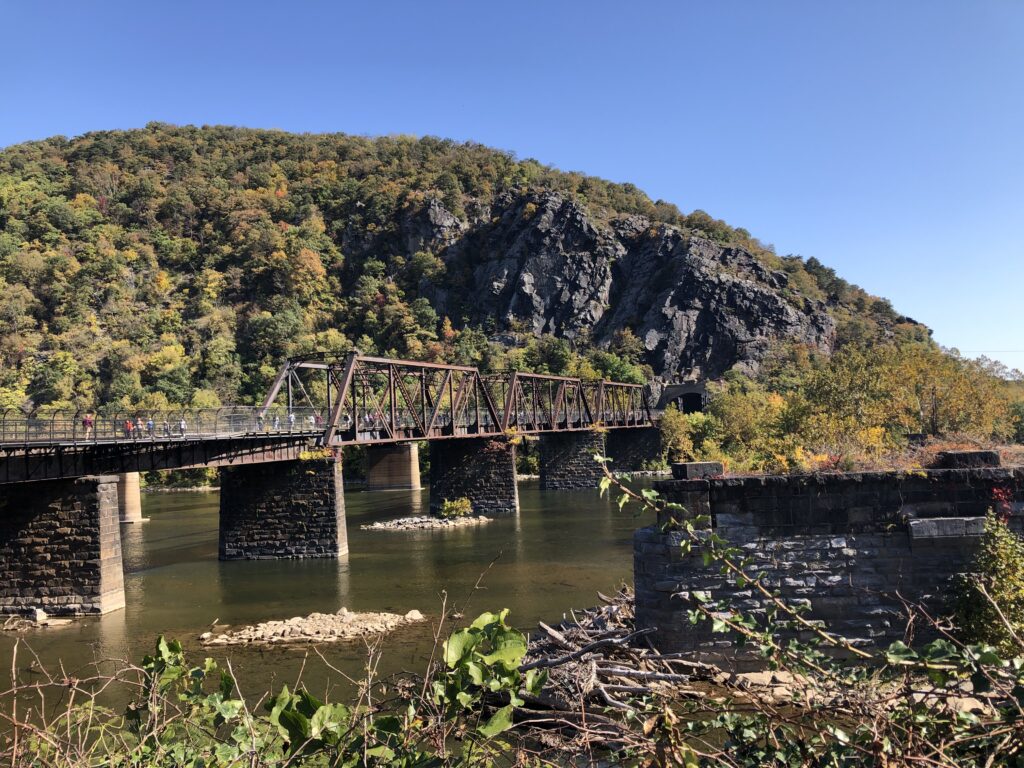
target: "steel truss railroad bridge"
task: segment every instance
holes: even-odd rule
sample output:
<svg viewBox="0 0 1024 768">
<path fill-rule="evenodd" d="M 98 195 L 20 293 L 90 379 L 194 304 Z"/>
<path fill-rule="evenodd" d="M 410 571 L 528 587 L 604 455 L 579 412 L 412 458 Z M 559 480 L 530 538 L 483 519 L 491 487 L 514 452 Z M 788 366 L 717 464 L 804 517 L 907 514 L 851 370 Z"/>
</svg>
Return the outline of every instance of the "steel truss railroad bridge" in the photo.
<svg viewBox="0 0 1024 768">
<path fill-rule="evenodd" d="M 330 359 L 323 353 L 291 358 L 281 367 L 262 405 L 164 411 L 59 412 L 31 419 L 14 410 L 0 414 L 0 483 L 107 473 L 254 463 L 291 459 L 311 447 L 336 448 L 352 445 L 370 445 L 590 430 L 651 427 L 652 420 L 643 385 L 520 372 L 482 374 L 474 367 L 366 356 L 354 352 L 341 359 Z"/>
</svg>

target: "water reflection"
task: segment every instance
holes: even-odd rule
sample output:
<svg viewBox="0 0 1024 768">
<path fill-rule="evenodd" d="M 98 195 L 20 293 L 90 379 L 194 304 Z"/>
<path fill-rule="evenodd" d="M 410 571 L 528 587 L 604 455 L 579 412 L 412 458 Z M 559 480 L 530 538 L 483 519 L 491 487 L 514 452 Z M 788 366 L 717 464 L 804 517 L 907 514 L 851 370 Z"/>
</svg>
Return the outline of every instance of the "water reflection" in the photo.
<svg viewBox="0 0 1024 768">
<path fill-rule="evenodd" d="M 217 561 L 218 497 L 216 493 L 143 494 L 143 512 L 149 523 L 122 527 L 127 609 L 96 619 L 86 619 L 64 629 L 33 633 L 28 640 L 47 664 L 62 658 L 70 669 L 99 657 L 139 658 L 150 650 L 158 633 L 178 638 L 196 655 L 205 653 L 195 638 L 215 621 L 220 625 L 249 623 L 347 607 L 353 610 L 384 610 L 404 613 L 416 607 L 436 622 L 445 591 L 452 605 L 468 613 L 508 607 L 516 624 L 527 629 L 540 620 L 556 620 L 570 607 L 593 604 L 596 591 L 610 591 L 631 573 L 631 535 L 638 522 L 593 491 L 540 492 L 534 481 L 520 483 L 520 514 L 481 525 L 438 531 L 362 531 L 363 524 L 424 512 L 428 492 L 357 492 L 345 494 L 350 554 L 341 560 Z M 251 686 L 267 686 L 275 674 L 288 679 L 303 665 L 304 649 L 278 648 L 264 650 L 241 648 L 229 650 L 234 669 Z M 381 672 L 420 667 L 431 646 L 431 621 L 401 630 L 387 640 Z M 359 643 L 326 649 L 331 662 L 350 674 L 359 674 L 365 661 L 365 647 Z M 325 684 L 329 675 L 322 666 L 307 661 L 307 680 Z M 7 657 L 14 638 L 0 636 L 0 659 Z"/>
<path fill-rule="evenodd" d="M 121 610 L 100 617 L 96 620 L 97 638 L 94 644 L 94 653 L 99 660 L 122 660 L 131 658 L 128 636 L 128 626 L 127 611 Z"/>
</svg>

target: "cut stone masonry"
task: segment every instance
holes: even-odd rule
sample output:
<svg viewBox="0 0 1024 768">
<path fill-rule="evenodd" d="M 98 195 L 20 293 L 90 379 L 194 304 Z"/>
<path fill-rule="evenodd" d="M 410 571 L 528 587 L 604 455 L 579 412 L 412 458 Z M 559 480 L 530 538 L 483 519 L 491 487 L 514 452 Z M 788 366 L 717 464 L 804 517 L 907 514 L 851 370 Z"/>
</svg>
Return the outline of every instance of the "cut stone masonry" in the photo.
<svg viewBox="0 0 1024 768">
<path fill-rule="evenodd" d="M 812 618 L 827 620 L 829 628 L 861 644 L 884 644 L 903 637 L 905 624 L 901 597 L 940 610 L 948 595 L 951 577 L 968 569 L 984 530 L 984 515 L 997 504 L 994 490 L 1009 489 L 1012 501 L 1006 513 L 1014 530 L 1024 531 L 1024 469 L 976 465 L 972 468 L 786 476 L 757 476 L 670 480 L 654 484 L 665 499 L 687 506 L 687 513 L 664 513 L 658 525 L 639 529 L 633 538 L 637 628 L 657 628 L 652 638 L 661 651 L 703 651 L 713 655 L 730 646 L 722 635 L 712 635 L 705 622 L 692 626 L 688 616 L 692 592 L 703 591 L 751 614 L 763 614 L 765 606 L 748 585 L 740 587 L 713 563 L 705 566 L 699 546 L 687 555 L 680 547 L 684 533 L 661 528 L 671 517 L 709 515 L 713 530 L 752 557 L 751 571 L 765 573 L 765 586 L 779 590 L 784 600 L 810 600 Z"/>
</svg>

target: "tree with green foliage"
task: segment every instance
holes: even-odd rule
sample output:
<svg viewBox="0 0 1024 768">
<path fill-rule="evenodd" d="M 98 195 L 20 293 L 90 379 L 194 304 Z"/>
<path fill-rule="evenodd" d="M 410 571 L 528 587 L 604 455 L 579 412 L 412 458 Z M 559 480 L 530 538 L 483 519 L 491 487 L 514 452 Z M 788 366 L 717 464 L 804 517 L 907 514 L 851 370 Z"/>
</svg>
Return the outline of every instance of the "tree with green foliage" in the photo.
<svg viewBox="0 0 1024 768">
<path fill-rule="evenodd" d="M 1013 429 L 1013 440 L 1019 444 L 1024 444 L 1024 400 L 1019 400 L 1011 404 L 1011 409 Z"/>
</svg>

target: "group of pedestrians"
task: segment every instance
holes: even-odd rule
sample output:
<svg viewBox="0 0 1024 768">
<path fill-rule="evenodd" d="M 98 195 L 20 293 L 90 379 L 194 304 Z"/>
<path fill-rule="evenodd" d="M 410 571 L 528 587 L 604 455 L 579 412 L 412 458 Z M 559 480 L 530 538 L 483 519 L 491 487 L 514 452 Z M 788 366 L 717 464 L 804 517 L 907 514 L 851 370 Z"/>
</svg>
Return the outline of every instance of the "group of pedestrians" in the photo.
<svg viewBox="0 0 1024 768">
<path fill-rule="evenodd" d="M 282 431 L 282 423 L 280 414 L 275 412 L 268 423 L 265 413 L 257 413 L 256 419 L 257 431 Z M 311 431 L 322 429 L 324 424 L 323 416 L 318 413 L 311 413 L 305 417 L 304 421 L 306 427 Z M 294 412 L 289 411 L 286 416 L 287 431 L 295 431 L 298 422 L 298 418 Z"/>
<path fill-rule="evenodd" d="M 160 424 L 156 423 L 151 415 L 144 419 L 142 415 L 134 417 L 126 417 L 123 422 L 114 422 L 115 427 L 124 439 L 136 440 L 140 439 L 173 438 L 183 438 L 188 436 L 188 423 L 183 413 L 176 423 L 165 417 Z M 289 411 L 284 418 L 285 429 L 290 432 L 300 428 L 314 431 L 322 429 L 325 423 L 322 414 L 312 413 L 303 418 L 301 428 L 296 413 Z M 275 412 L 269 419 L 266 414 L 261 412 L 256 415 L 257 431 L 282 431 L 282 416 Z M 96 417 L 91 412 L 82 417 L 81 424 L 85 439 L 89 440 L 96 436 Z M 345 419 L 351 421 L 346 414 Z"/>
<path fill-rule="evenodd" d="M 157 425 L 151 415 L 145 421 L 141 415 L 135 418 L 127 417 L 119 426 L 124 439 L 140 439 L 144 438 L 155 439 L 157 435 Z M 187 436 L 188 424 L 183 414 L 174 426 L 169 419 L 164 418 L 160 427 L 160 436 L 167 438 Z M 84 431 L 86 440 L 91 439 L 95 433 L 95 418 L 92 414 L 88 414 L 82 418 L 82 427 Z"/>
</svg>

